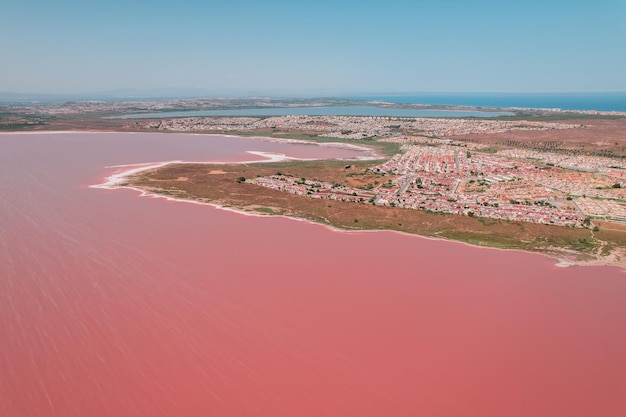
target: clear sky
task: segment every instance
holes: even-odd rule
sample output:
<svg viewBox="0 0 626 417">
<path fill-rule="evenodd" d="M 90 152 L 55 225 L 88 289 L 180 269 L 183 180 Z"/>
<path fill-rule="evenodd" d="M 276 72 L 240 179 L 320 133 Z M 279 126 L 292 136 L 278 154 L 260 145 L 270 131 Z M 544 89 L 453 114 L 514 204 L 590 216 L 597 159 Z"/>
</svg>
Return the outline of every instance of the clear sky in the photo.
<svg viewBox="0 0 626 417">
<path fill-rule="evenodd" d="M 396 92 L 533 92 L 626 91 L 626 0 L 567 1 L 417 0 L 410 1 L 330 0 L 303 1 L 257 0 L 190 1 L 66 0 L 1 0 L 0 5 L 0 91 L 58 93 L 87 93 L 129 88 L 145 89 L 189 87 L 208 89 L 217 93 L 312 94 Z"/>
</svg>

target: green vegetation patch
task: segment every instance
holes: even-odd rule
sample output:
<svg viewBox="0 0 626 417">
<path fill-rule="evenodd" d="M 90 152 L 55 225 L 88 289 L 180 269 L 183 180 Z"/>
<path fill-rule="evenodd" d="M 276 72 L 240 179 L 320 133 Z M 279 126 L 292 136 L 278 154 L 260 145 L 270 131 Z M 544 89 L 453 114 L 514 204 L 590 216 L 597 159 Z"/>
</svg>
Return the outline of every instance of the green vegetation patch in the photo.
<svg viewBox="0 0 626 417">
<path fill-rule="evenodd" d="M 273 209 L 269 207 L 254 207 L 253 210 L 262 213 L 272 215 L 279 215 L 283 213 L 282 211 L 278 211 Z"/>
</svg>

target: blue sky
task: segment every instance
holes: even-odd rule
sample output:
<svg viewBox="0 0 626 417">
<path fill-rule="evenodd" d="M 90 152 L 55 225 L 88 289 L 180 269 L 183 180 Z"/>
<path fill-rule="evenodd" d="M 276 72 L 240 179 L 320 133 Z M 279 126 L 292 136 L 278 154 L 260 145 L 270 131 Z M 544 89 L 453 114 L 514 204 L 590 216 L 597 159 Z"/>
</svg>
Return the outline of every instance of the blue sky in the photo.
<svg viewBox="0 0 626 417">
<path fill-rule="evenodd" d="M 145 1 L 3 0 L 0 4 L 0 91 L 58 93 L 87 93 L 129 88 L 145 89 L 191 87 L 207 89 L 218 94 L 299 94 L 437 92 L 533 92 L 626 91 L 626 0 L 577 1 L 461 1 L 457 0 L 371 1 L 274 1 Z"/>
</svg>

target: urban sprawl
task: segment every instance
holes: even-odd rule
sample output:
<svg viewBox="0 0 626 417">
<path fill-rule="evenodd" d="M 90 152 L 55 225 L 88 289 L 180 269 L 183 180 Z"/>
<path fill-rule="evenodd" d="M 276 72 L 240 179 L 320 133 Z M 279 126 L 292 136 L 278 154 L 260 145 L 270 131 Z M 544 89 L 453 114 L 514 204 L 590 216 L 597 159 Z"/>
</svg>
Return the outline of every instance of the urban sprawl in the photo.
<svg viewBox="0 0 626 417">
<path fill-rule="evenodd" d="M 593 227 L 593 219 L 626 222 L 626 165 L 621 159 L 512 148 L 497 150 L 459 137 L 463 135 L 500 133 L 518 130 L 546 130 L 583 128 L 580 124 L 465 119 L 323 116 L 278 116 L 265 118 L 243 117 L 205 117 L 142 121 L 143 127 L 171 131 L 265 131 L 269 130 L 314 132 L 316 136 L 355 140 L 373 138 L 377 141 L 402 143 L 401 152 L 385 162 L 367 170 L 378 178 L 365 186 L 353 187 L 312 178 L 297 178 L 283 174 L 247 179 L 248 183 L 314 198 L 336 200 L 479 217 L 578 227 Z"/>
</svg>

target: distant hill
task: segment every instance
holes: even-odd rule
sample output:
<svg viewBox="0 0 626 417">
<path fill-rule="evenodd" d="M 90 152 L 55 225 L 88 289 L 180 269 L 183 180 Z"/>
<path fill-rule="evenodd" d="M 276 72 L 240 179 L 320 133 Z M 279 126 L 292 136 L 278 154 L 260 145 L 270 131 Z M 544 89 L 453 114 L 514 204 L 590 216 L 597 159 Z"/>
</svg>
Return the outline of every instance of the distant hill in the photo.
<svg viewBox="0 0 626 417">
<path fill-rule="evenodd" d="M 187 88 L 135 89 L 131 88 L 107 91 L 95 92 L 81 94 L 27 93 L 0 91 L 0 103 L 34 103 L 38 102 L 47 103 L 71 101 L 94 100 L 144 100 L 163 99 L 215 97 L 217 92 L 205 89 Z"/>
<path fill-rule="evenodd" d="M 78 99 L 78 97 L 69 95 L 57 94 L 29 93 L 21 93 L 0 91 L 0 103 L 26 103 L 45 102 L 43 103 L 58 102 L 69 101 Z"/>
<path fill-rule="evenodd" d="M 333 94 L 329 91 L 317 89 L 295 91 L 279 90 L 268 91 L 259 89 L 249 89 L 243 88 L 238 90 L 212 89 L 189 87 L 172 87 L 168 88 L 140 89 L 136 88 L 127 88 L 104 91 L 84 93 L 25 93 L 0 91 L 0 103 L 49 103 L 71 101 L 100 100 L 105 101 L 132 101 L 178 99 L 207 98 L 232 98 L 269 97 L 290 98 L 299 97 L 336 97 L 342 95 L 337 92 Z"/>
</svg>

